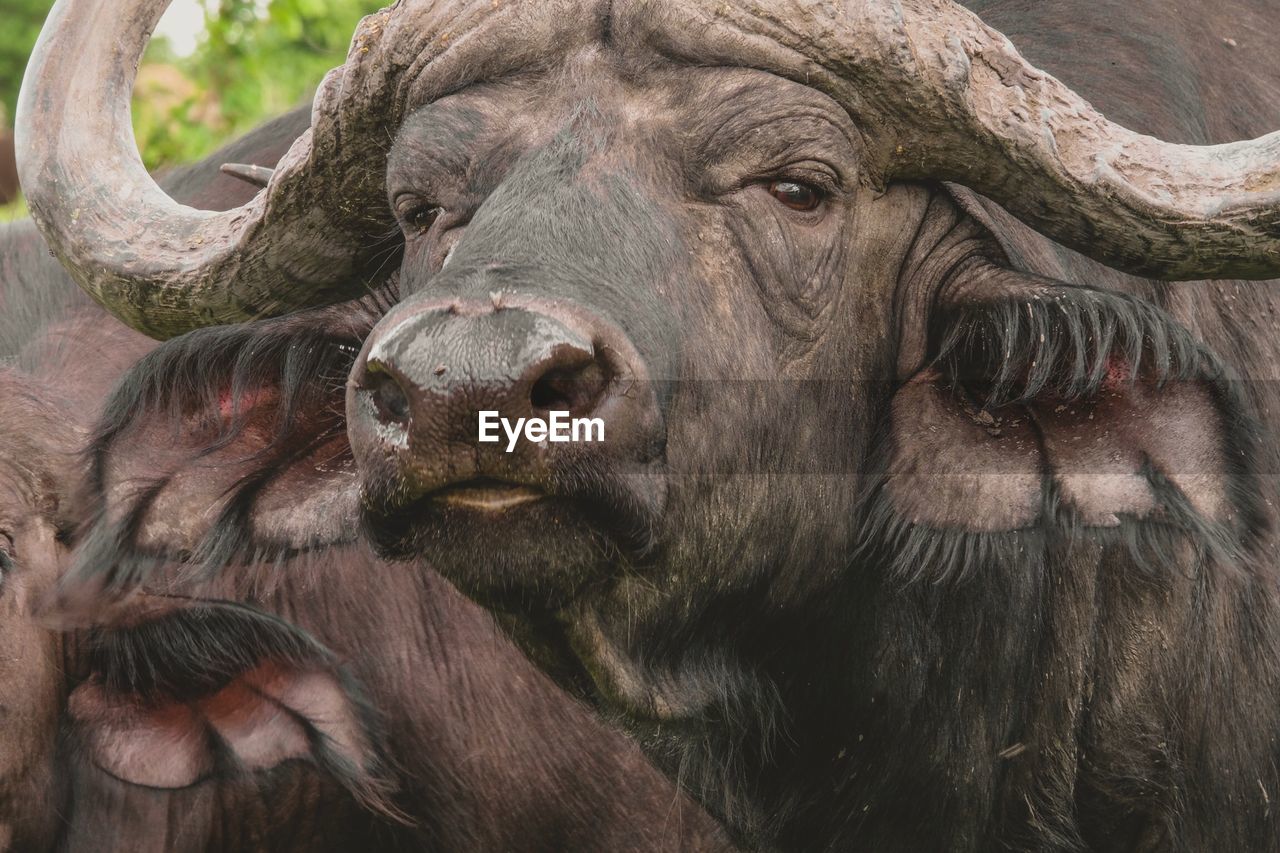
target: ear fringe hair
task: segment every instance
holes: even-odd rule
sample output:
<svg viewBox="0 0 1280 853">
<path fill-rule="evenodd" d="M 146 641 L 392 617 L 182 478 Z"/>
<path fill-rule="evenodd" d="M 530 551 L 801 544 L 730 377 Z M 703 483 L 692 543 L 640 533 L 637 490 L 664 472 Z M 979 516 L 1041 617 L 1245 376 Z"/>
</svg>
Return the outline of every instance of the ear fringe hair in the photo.
<svg viewBox="0 0 1280 853">
<path fill-rule="evenodd" d="M 285 557 L 280 548 L 264 548 L 251 542 L 250 518 L 257 496 L 292 464 L 346 431 L 343 404 L 330 401 L 342 398 L 346 378 L 368 332 L 396 301 L 395 280 L 357 301 L 248 324 L 201 329 L 162 344 L 136 364 L 110 398 L 87 448 L 89 512 L 73 566 L 64 580 L 64 589 L 82 586 L 113 597 L 143 584 L 152 574 L 176 561 L 201 567 L 190 579 L 205 579 L 232 562 Z M 270 402 L 270 441 L 244 458 L 255 463 L 254 470 L 228 487 L 225 507 L 194 553 L 154 555 L 138 547 L 136 538 L 154 501 L 170 480 L 163 475 L 139 484 L 134 494 L 122 500 L 125 509 L 113 519 L 106 517 L 106 472 L 113 452 L 149 418 L 170 422 L 175 437 L 203 430 L 210 438 L 190 451 L 193 461 L 227 448 L 262 416 L 254 407 L 254 395 L 263 388 L 279 395 Z"/>
<path fill-rule="evenodd" d="M 1097 394 L 1120 358 L 1128 382 L 1145 377 L 1159 383 L 1186 378 L 1214 379 L 1219 376 L 1217 362 L 1191 334 L 1160 308 L 1133 295 L 1056 283 L 1048 287 L 1034 279 L 1021 290 L 1001 288 L 994 300 L 977 299 L 939 308 L 931 334 L 936 354 L 933 364 L 948 377 L 986 396 L 985 407 L 996 408 L 1025 402 L 1047 393 L 1068 401 Z"/>
<path fill-rule="evenodd" d="M 1161 507 L 1156 517 L 1137 518 L 1122 516 L 1117 527 L 1086 526 L 1071 507 L 1063 502 L 1050 478 L 1043 487 L 1041 511 L 1035 523 L 1020 530 L 988 532 L 936 527 L 915 523 L 900 515 L 881 482 L 864 503 L 858 549 L 854 552 L 853 562 L 883 566 L 887 580 L 903 589 L 920 584 L 956 584 L 978 579 L 990 571 L 1013 570 L 1031 560 L 1048 566 L 1056 555 L 1087 539 L 1106 548 L 1124 551 L 1139 576 L 1157 582 L 1172 569 L 1194 575 L 1210 566 L 1222 571 L 1237 572 L 1244 563 L 1246 546 L 1236 528 L 1208 520 L 1195 510 L 1183 493 L 1148 463 L 1142 469 Z"/>
<path fill-rule="evenodd" d="M 262 452 L 271 452 L 291 431 L 300 413 L 344 383 L 365 337 L 392 302 L 385 288 L 356 302 L 248 324 L 200 329 L 160 345 L 131 369 L 107 403 L 88 450 L 99 484 L 103 459 L 112 443 L 136 427 L 146 417 L 162 412 L 179 429 L 193 416 L 204 419 L 213 427 L 216 419 L 210 415 L 230 408 L 230 417 L 217 426 L 217 437 L 199 452 L 204 456 L 225 447 L 243 433 L 253 413 L 253 394 L 262 387 L 279 390 L 273 443 Z"/>
<path fill-rule="evenodd" d="M 1238 378 L 1218 356 L 1160 307 L 1131 294 L 1073 285 L 1006 269 L 963 270 L 956 301 L 938 306 L 931 330 L 935 366 L 959 392 L 973 394 L 981 408 L 994 409 L 1026 403 L 1048 396 L 1065 403 L 1098 394 L 1119 368 L 1121 382 L 1151 381 L 1158 388 L 1171 381 L 1207 382 L 1217 400 L 1224 423 L 1231 501 L 1238 511 L 1239 529 L 1231 540 L 1233 557 L 1228 559 L 1219 531 L 1197 528 L 1196 515 L 1181 494 L 1149 466 L 1146 472 L 1153 488 L 1166 499 L 1166 516 L 1182 519 L 1174 526 L 1196 536 L 1203 534 L 1218 544 L 1209 549 L 1226 564 L 1257 548 L 1268 525 L 1260 500 L 1253 460 L 1259 459 L 1261 430 Z M 964 552 L 991 546 L 957 543 L 948 547 Z M 1144 535 L 1170 521 L 1144 521 Z"/>
<path fill-rule="evenodd" d="M 78 612 L 95 600 L 114 601 L 130 590 L 138 588 L 168 562 L 159 556 L 142 552 L 136 546 L 137 533 L 147 513 L 168 480 L 161 479 L 148 484 L 133 496 L 125 517 L 119 522 L 113 522 L 106 518 L 105 503 L 101 490 L 94 486 L 93 497 L 95 505 L 89 517 L 84 523 L 71 566 L 59 581 L 57 607 L 64 611 Z"/>
</svg>

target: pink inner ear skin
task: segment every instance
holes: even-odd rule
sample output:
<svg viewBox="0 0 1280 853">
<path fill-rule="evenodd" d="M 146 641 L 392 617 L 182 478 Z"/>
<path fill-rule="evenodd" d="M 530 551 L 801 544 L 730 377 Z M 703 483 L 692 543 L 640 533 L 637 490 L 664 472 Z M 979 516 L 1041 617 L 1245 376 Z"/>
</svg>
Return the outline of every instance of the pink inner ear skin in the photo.
<svg viewBox="0 0 1280 853">
<path fill-rule="evenodd" d="M 1034 408 L 1044 436 L 1047 456 L 1062 496 L 1077 508 L 1086 524 L 1101 526 L 1119 525 L 1121 515 L 1142 518 L 1161 512 L 1155 492 L 1142 470 L 1146 460 L 1184 495 L 1197 513 L 1209 520 L 1223 522 L 1230 516 L 1227 467 L 1223 447 L 1224 427 L 1209 388 L 1202 382 L 1172 382 L 1157 392 L 1150 383 L 1141 381 L 1101 392 L 1096 399 L 1063 406 L 1038 405 Z"/>
<path fill-rule="evenodd" d="M 1121 392 L 1129 385 L 1133 376 L 1132 366 L 1128 360 L 1113 355 L 1107 359 L 1106 373 L 1103 382 L 1103 392 Z"/>
<path fill-rule="evenodd" d="M 291 672 L 269 665 L 264 665 L 248 675 L 245 679 L 259 691 L 313 726 L 328 742 L 330 747 L 362 771 L 368 771 L 366 758 L 370 753 L 370 748 L 363 734 L 364 730 L 342 686 L 334 676 L 325 672 Z"/>
<path fill-rule="evenodd" d="M 315 727 L 331 749 L 343 755 L 354 766 L 365 770 L 365 742 L 358 719 L 337 678 L 322 672 L 300 672 L 272 663 L 264 663 L 214 694 L 189 704 L 176 702 L 146 703 L 134 696 L 111 694 L 95 681 L 78 686 L 70 698 L 70 712 L 94 763 L 115 777 L 134 784 L 158 788 L 184 788 L 211 777 L 218 768 L 215 750 L 219 745 L 233 753 L 240 766 L 250 771 L 267 770 L 291 759 L 310 759 L 314 751 L 308 725 Z"/>
<path fill-rule="evenodd" d="M 224 387 L 219 394 L 218 404 L 220 417 L 224 423 L 228 423 L 237 416 L 244 417 L 251 414 L 254 410 L 264 405 L 268 406 L 270 411 L 274 412 L 275 403 L 278 399 L 278 392 L 273 388 L 246 389 L 234 397 L 230 387 Z"/>
<path fill-rule="evenodd" d="M 1038 439 L 1024 410 L 1000 423 L 985 423 L 978 412 L 969 412 L 960 405 L 951 390 L 942 386 L 936 370 L 918 374 L 897 393 L 892 401 L 893 449 L 886 490 L 901 516 L 912 523 L 937 528 L 961 528 L 992 532 L 1025 528 L 1036 521 L 1041 507 L 1042 455 Z"/>
<path fill-rule="evenodd" d="M 899 514 L 910 522 L 935 527 L 990 532 L 1014 530 L 1032 525 L 1039 519 L 1043 479 L 1050 475 L 1061 498 L 1088 527 L 1116 527 L 1123 519 L 1156 517 L 1164 510 L 1144 468 L 1148 463 L 1184 495 L 1193 509 L 1207 520 L 1225 521 L 1231 511 L 1222 419 L 1209 387 L 1201 381 L 1172 382 L 1157 392 L 1148 381 L 1130 382 L 1131 366 L 1122 359 L 1112 359 L 1102 391 L 1094 397 L 1066 403 L 1051 397 L 989 413 L 970 411 L 933 371 L 919 374 L 899 391 L 892 402 L 893 450 L 886 490 Z"/>
<path fill-rule="evenodd" d="M 269 769 L 290 759 L 309 757 L 310 743 L 304 725 L 287 710 L 254 689 L 250 676 L 234 683 L 213 696 L 198 703 L 199 712 L 222 740 L 234 753 L 243 766 L 251 770 Z"/>
<path fill-rule="evenodd" d="M 193 709 L 176 703 L 148 707 L 131 697 L 110 694 L 97 683 L 89 682 L 76 688 L 69 698 L 69 710 L 93 762 L 111 775 L 137 785 L 160 788 L 179 788 L 191 785 L 213 772 L 213 756 L 206 731 Z"/>
</svg>

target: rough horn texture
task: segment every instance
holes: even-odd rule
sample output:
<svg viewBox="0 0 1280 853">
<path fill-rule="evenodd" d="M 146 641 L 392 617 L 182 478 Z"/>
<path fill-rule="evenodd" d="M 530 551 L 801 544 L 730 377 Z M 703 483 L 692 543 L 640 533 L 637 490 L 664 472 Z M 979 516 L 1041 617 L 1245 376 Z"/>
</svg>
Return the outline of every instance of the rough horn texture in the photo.
<svg viewBox="0 0 1280 853">
<path fill-rule="evenodd" d="M 261 314 L 273 314 L 359 288 L 356 259 L 384 223 L 363 221 L 369 205 L 335 205 L 333 198 L 358 196 L 349 185 L 368 173 L 351 165 L 366 152 L 352 143 L 339 145 L 334 90 L 323 86 L 316 98 L 316 140 L 306 133 L 284 159 L 271 187 L 244 206 L 222 213 L 199 211 L 178 204 L 155 185 L 138 159 L 129 120 L 129 100 L 136 64 L 152 28 L 168 4 L 162 0 L 130 4 L 70 0 L 55 5 L 34 53 L 20 98 L 18 145 L 21 177 L 34 220 L 79 284 L 131 326 L 155 337 L 167 337 L 197 326 L 238 321 Z M 64 109 L 67 103 L 102 104 L 99 111 Z"/>
<path fill-rule="evenodd" d="M 166 0 L 144 0 L 121 7 L 98 0 L 62 0 L 54 8 L 33 58 L 19 106 L 19 165 L 35 221 L 77 281 L 125 322 L 156 337 L 332 301 L 361 288 L 365 264 L 392 223 L 382 196 L 388 128 L 397 128 L 408 111 L 460 86 L 542 64 L 548 56 L 588 44 L 603 18 L 612 41 L 627 50 L 646 46 L 693 63 L 755 66 L 817 86 L 837 97 L 855 118 L 869 157 L 868 181 L 942 177 L 980 190 L 1044 233 L 1122 270 L 1169 279 L 1220 277 L 1264 278 L 1280 272 L 1280 135 L 1208 148 L 1168 144 L 1112 125 L 1067 86 L 1029 65 L 1003 36 L 948 0 L 746 3 L 649 0 L 611 5 L 594 2 L 402 2 L 362 21 L 346 64 L 328 75 L 315 98 L 312 133 L 300 139 L 261 194 L 246 206 L 221 214 L 201 213 L 176 204 L 154 185 L 137 158 L 127 115 L 135 65 Z M 102 103 L 99 113 L 63 109 L 67 103 Z"/>
</svg>

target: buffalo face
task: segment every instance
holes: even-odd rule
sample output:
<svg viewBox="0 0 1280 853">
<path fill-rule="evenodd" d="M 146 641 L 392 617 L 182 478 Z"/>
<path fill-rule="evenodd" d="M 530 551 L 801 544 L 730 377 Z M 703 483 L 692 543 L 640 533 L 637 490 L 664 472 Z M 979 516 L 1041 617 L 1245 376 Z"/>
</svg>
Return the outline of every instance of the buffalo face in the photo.
<svg viewBox="0 0 1280 853">
<path fill-rule="evenodd" d="M 638 618 L 664 600 L 701 601 L 708 585 L 729 593 L 773 591 L 772 567 L 784 560 L 848 548 L 853 515 L 833 527 L 827 509 L 853 505 L 868 401 L 857 378 L 884 370 L 885 293 L 894 273 L 891 248 L 921 209 L 913 192 L 894 192 L 908 203 L 875 202 L 859 182 L 858 135 L 840 106 L 816 91 L 764 73 L 740 70 L 642 69 L 626 75 L 595 53 L 554 74 L 468 89 L 421 109 L 399 131 L 389 162 L 388 193 L 405 238 L 399 303 L 370 334 L 348 388 L 348 428 L 361 473 L 365 524 L 389 552 L 423 557 L 472 594 L 494 604 L 525 603 L 548 615 L 567 608 L 592 623 L 590 642 L 606 642 L 612 613 Z M 479 443 L 478 414 L 486 409 L 515 420 L 559 410 L 604 420 L 603 443 Z M 688 698 L 630 696 L 648 708 L 687 706 Z"/>
</svg>

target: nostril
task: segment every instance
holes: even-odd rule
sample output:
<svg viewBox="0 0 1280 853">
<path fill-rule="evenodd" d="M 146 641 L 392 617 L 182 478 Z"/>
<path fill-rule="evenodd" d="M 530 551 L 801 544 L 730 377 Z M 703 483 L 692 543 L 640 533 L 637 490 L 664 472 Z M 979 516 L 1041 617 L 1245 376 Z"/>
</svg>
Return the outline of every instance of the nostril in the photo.
<svg viewBox="0 0 1280 853">
<path fill-rule="evenodd" d="M 530 390 L 530 401 L 535 409 L 546 411 L 567 411 L 573 414 L 585 414 L 595 409 L 608 381 L 608 377 L 598 361 L 593 360 L 579 367 L 553 369 L 535 381 Z"/>
<path fill-rule="evenodd" d="M 367 385 L 378 413 L 385 420 L 404 422 L 408 421 L 410 410 L 409 398 L 393 376 L 384 372 L 376 372 L 369 376 Z"/>
</svg>

